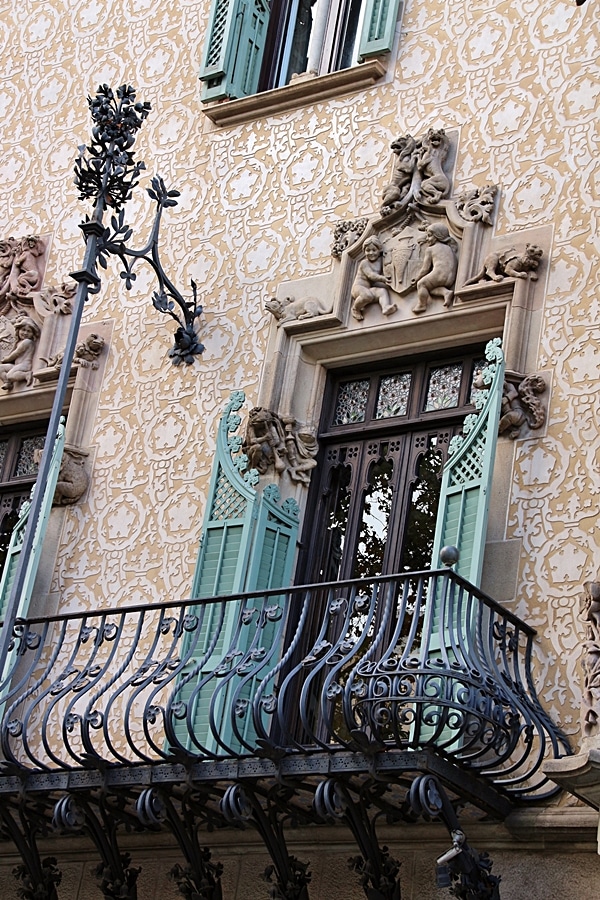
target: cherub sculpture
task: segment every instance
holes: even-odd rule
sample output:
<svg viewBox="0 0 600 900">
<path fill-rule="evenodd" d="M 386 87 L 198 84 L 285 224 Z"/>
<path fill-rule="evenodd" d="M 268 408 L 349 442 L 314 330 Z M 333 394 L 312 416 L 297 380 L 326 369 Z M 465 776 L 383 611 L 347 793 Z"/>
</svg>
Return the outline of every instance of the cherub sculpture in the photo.
<svg viewBox="0 0 600 900">
<path fill-rule="evenodd" d="M 354 302 L 352 306 L 352 315 L 359 321 L 364 319 L 363 310 L 369 305 L 378 302 L 384 315 L 389 316 L 397 310 L 397 305 L 391 301 L 389 293 L 390 278 L 383 273 L 383 246 L 379 238 L 373 236 L 366 239 L 363 247 L 366 258 L 362 260 L 358 267 L 351 291 L 351 295 Z"/>
<path fill-rule="evenodd" d="M 40 336 L 40 329 L 36 322 L 28 316 L 20 316 L 11 323 L 7 319 L 3 320 L 4 328 L 14 328 L 14 346 L 10 353 L 3 355 L 0 365 L 0 379 L 3 383 L 2 390 L 11 391 L 16 383 L 23 382 L 29 386 L 32 381 L 32 370 L 37 341 Z"/>
<path fill-rule="evenodd" d="M 421 242 L 426 245 L 423 255 L 421 269 L 416 278 L 417 294 L 417 303 L 413 308 L 414 313 L 419 314 L 426 311 L 428 302 L 432 297 L 442 296 L 444 300 L 444 307 L 448 307 L 452 304 L 458 263 L 457 256 L 457 244 L 450 234 L 446 225 L 439 223 L 435 223 L 426 228 L 424 237 Z"/>
</svg>

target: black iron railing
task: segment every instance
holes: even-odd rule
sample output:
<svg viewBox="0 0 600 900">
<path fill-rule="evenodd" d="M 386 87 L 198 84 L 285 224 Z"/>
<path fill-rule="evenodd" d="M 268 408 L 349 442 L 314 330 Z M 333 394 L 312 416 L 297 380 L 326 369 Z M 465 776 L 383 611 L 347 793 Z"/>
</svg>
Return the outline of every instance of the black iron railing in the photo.
<svg viewBox="0 0 600 900">
<path fill-rule="evenodd" d="M 447 570 L 298 587 L 174 604 L 134 607 L 17 621 L 10 652 L 0 672 L 1 752 L 9 767 L 41 771 L 260 756 L 277 760 L 284 755 L 352 751 L 364 754 L 430 748 L 491 781 L 502 791 L 516 797 L 539 797 L 552 791 L 541 771 L 542 760 L 569 752 L 565 741 L 539 705 L 530 673 L 534 630 L 452 572 Z"/>
</svg>

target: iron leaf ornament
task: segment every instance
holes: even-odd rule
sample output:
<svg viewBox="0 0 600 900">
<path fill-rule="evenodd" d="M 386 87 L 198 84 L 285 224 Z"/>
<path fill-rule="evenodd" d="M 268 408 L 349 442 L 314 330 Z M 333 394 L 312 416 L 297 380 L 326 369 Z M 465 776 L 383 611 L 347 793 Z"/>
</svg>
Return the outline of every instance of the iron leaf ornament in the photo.
<svg viewBox="0 0 600 900">
<path fill-rule="evenodd" d="M 130 290 L 136 278 L 135 267 L 140 260 L 147 263 L 154 271 L 159 284 L 151 299 L 156 310 L 171 317 L 177 324 L 173 345 L 168 355 L 174 365 L 191 364 L 205 349 L 198 337 L 197 324 L 203 309 L 198 300 L 196 283 L 191 279 L 192 299 L 186 300 L 168 277 L 160 261 L 158 243 L 162 210 L 176 206 L 181 192 L 167 189 L 161 176 L 153 177 L 147 192 L 156 205 L 155 218 L 147 243 L 136 251 L 127 245 L 134 231 L 125 221 L 124 205 L 130 199 L 145 165 L 142 161 L 136 161 L 132 149 L 138 132 L 151 110 L 150 103 L 136 101 L 136 90 L 127 84 L 114 91 L 107 85 L 101 85 L 93 98 L 88 96 L 88 104 L 93 122 L 91 143 L 79 148 L 80 152 L 75 164 L 75 181 L 80 199 L 94 201 L 94 214 L 81 225 L 86 239 L 90 230 L 96 233 L 96 258 L 89 284 L 89 293 L 98 292 L 100 285 L 95 263 L 106 270 L 109 257 L 116 256 L 124 266 L 120 274 L 126 289 Z M 108 208 L 114 211 L 108 228 L 102 224 L 103 212 Z"/>
</svg>

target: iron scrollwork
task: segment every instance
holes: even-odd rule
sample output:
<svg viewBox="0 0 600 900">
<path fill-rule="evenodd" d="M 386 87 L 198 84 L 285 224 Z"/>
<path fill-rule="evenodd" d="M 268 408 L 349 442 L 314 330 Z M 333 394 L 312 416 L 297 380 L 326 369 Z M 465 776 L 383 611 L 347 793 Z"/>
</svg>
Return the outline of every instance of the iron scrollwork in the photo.
<svg viewBox="0 0 600 900">
<path fill-rule="evenodd" d="M 155 176 L 147 193 L 156 204 L 155 220 L 146 245 L 137 251 L 126 245 L 133 232 L 125 222 L 124 204 L 130 199 L 146 164 L 135 160 L 132 149 L 137 132 L 152 109 L 149 103 L 136 102 L 136 92 L 131 86 L 123 85 L 114 92 L 108 85 L 101 85 L 93 98 L 87 97 L 93 123 L 91 144 L 82 146 L 75 167 L 75 181 L 81 199 L 95 200 L 96 215 L 81 225 L 85 235 L 96 233 L 96 260 L 102 268 L 107 268 L 107 258 L 111 255 L 118 257 L 124 267 L 121 276 L 128 290 L 136 278 L 134 267 L 141 259 L 152 268 L 158 281 L 158 288 L 153 295 L 154 308 L 172 318 L 177 324 L 174 345 L 168 354 L 174 365 L 191 364 L 204 348 L 197 335 L 197 323 L 203 308 L 198 302 L 196 283 L 191 279 L 192 301 L 187 301 L 166 274 L 160 260 L 158 246 L 160 223 L 163 210 L 177 205 L 178 191 L 167 189 L 162 178 Z M 98 208 L 102 210 L 108 207 L 115 211 L 108 228 L 102 226 Z M 101 283 L 94 262 L 90 276 L 90 292 L 98 292 Z"/>
</svg>

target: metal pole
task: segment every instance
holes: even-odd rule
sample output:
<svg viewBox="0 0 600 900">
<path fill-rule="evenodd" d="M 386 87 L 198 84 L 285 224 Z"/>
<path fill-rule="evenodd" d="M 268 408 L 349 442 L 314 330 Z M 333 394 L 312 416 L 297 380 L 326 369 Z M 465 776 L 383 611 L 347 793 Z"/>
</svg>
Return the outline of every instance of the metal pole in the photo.
<svg viewBox="0 0 600 900">
<path fill-rule="evenodd" d="M 37 476 L 22 547 L 5 615 L 4 624 L 0 632 L 0 671 L 7 656 L 25 580 L 29 558 L 32 549 L 44 494 L 44 486 L 48 478 L 54 445 L 62 414 L 84 306 L 88 295 L 90 286 L 99 284 L 95 269 L 98 237 L 103 233 L 102 219 L 105 208 L 104 198 L 100 197 L 96 203 L 93 219 L 80 225 L 86 237 L 86 247 L 83 268 L 71 276 L 79 283 L 73 306 L 71 321 L 41 460 Z"/>
</svg>

